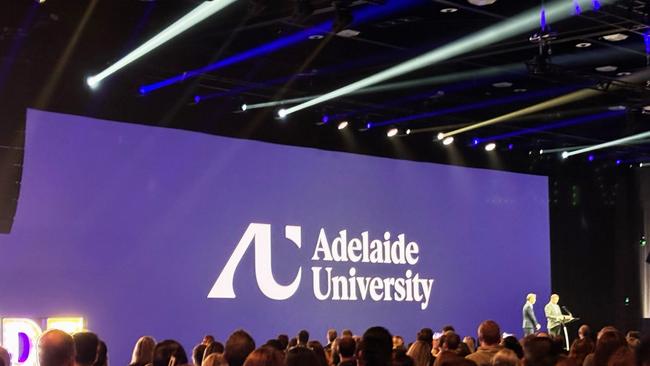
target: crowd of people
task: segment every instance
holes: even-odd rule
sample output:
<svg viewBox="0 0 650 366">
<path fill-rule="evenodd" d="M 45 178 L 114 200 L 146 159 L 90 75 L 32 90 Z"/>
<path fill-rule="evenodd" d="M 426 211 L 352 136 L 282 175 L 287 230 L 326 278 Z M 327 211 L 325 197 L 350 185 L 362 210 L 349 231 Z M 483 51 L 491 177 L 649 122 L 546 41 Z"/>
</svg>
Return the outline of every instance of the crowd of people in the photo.
<svg viewBox="0 0 650 366">
<path fill-rule="evenodd" d="M 522 339 L 502 334 L 498 324 L 490 319 L 480 324 L 478 331 L 478 340 L 468 336 L 461 339 L 452 326 L 446 326 L 437 334 L 430 328 L 420 329 L 414 342 L 406 346 L 402 337 L 392 334 L 384 327 L 371 327 L 360 336 L 356 336 L 349 330 L 343 330 L 340 335 L 333 329 L 328 330 L 326 345 L 312 339 L 307 331 L 301 330 L 293 339 L 284 333 L 258 347 L 252 336 L 244 330 L 237 330 L 230 335 L 224 344 L 207 335 L 193 349 L 189 358 L 182 345 L 174 340 L 155 341 L 152 337 L 144 336 L 136 342 L 129 366 L 383 366 L 650 366 L 650 339 L 642 340 L 639 332 L 629 332 L 626 336 L 614 327 L 603 327 L 593 340 L 587 325 L 580 327 L 578 337 L 572 344 L 568 352 L 563 348 L 564 339 L 543 333 L 531 334 Z M 108 350 L 106 344 L 92 332 L 81 332 L 71 335 L 59 330 L 48 330 L 39 338 L 38 357 L 40 366 L 108 366 Z M 9 354 L 0 347 L 0 366 L 10 366 Z"/>
</svg>

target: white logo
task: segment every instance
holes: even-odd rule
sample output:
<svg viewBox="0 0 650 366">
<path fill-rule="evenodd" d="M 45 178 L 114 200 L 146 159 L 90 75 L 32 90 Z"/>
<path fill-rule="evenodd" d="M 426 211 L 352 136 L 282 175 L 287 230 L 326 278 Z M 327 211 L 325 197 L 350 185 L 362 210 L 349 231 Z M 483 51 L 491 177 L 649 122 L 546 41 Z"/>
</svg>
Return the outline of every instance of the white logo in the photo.
<svg viewBox="0 0 650 366">
<path fill-rule="evenodd" d="M 259 287 L 263 294 L 269 298 L 276 300 L 285 300 L 292 296 L 297 290 L 300 284 L 302 268 L 298 268 L 298 273 L 292 283 L 285 286 L 277 283 L 273 277 L 271 263 L 271 228 L 270 224 L 251 223 L 240 240 L 226 265 L 217 279 L 207 298 L 236 298 L 233 287 L 234 275 L 238 265 L 249 246 L 254 242 L 255 250 L 255 267 L 256 279 Z M 301 226 L 285 226 L 285 237 L 291 241 L 299 248 L 301 247 Z"/>
<path fill-rule="evenodd" d="M 320 301 L 348 301 L 419 302 L 422 310 L 428 308 L 434 280 L 422 277 L 411 269 L 418 264 L 420 252 L 419 246 L 415 241 L 406 241 L 406 235 L 402 233 L 391 239 L 391 232 L 384 232 L 383 239 L 371 238 L 369 231 L 364 231 L 357 237 L 349 236 L 347 230 L 341 230 L 335 238 L 329 240 L 324 228 L 321 227 L 311 260 L 319 264 L 311 267 L 313 292 L 315 298 Z M 270 224 L 251 223 L 243 235 L 209 293 L 208 298 L 236 298 L 233 286 L 235 271 L 248 248 L 254 243 L 255 271 L 258 287 L 266 297 L 276 300 L 286 300 L 295 294 L 300 284 L 302 271 L 302 266 L 298 267 L 297 274 L 290 285 L 282 285 L 276 282 L 272 273 L 271 246 L 271 228 Z M 380 277 L 358 273 L 355 264 L 387 265 L 392 267 L 399 266 L 406 266 L 403 276 Z M 301 249 L 301 226 L 285 226 L 285 237 Z M 347 271 L 336 273 L 334 267 L 327 265 L 332 262 L 353 264 Z"/>
</svg>

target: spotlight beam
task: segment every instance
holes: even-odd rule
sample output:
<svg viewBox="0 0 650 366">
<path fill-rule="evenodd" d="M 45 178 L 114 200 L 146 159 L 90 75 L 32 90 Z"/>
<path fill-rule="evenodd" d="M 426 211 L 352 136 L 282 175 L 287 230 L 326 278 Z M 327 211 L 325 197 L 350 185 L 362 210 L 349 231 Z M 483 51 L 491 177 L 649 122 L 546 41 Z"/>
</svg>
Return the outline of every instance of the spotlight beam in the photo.
<svg viewBox="0 0 650 366">
<path fill-rule="evenodd" d="M 465 80 L 498 75 L 505 72 L 509 72 L 515 74 L 519 72 L 523 73 L 526 69 L 519 63 L 514 63 L 508 65 L 484 68 L 478 70 L 466 71 L 437 76 L 425 78 L 390 83 L 369 87 L 352 92 L 348 95 L 362 95 L 390 91 L 401 90 L 434 85 L 438 85 Z M 253 109 L 275 107 L 304 102 L 322 96 L 320 95 L 314 95 L 302 97 L 247 105 L 249 109 Z"/>
<path fill-rule="evenodd" d="M 480 122 L 455 130 L 442 134 L 443 137 L 451 136 L 503 122 L 526 115 L 548 109 L 557 107 L 577 101 L 600 95 L 605 92 L 604 90 L 588 89 L 583 89 L 559 97 L 500 116 L 484 121 Z M 637 83 L 646 80 L 650 75 L 650 69 L 646 69 L 642 71 L 616 80 L 624 83 L 622 84 Z M 610 91 L 622 87 L 613 82 Z"/>
<path fill-rule="evenodd" d="M 236 1 L 237 0 L 214 0 L 212 1 L 205 1 L 181 18 L 149 40 L 101 72 L 88 78 L 87 82 L 89 86 L 94 87 L 98 85 L 101 81 L 165 43 L 175 37 Z"/>
<path fill-rule="evenodd" d="M 476 34 L 470 35 L 451 43 L 380 72 L 338 89 L 293 107 L 286 109 L 287 115 L 299 111 L 351 93 L 356 91 L 402 75 L 440 62 L 505 39 L 517 34 L 535 29 L 539 26 L 539 9 L 532 9 L 512 18 L 491 26 Z M 545 7 L 547 22 L 559 21 L 572 15 L 573 3 L 562 0 L 557 0 Z M 584 0 L 578 1 L 584 3 L 586 8 L 590 1 Z M 617 0 L 603 0 L 603 3 L 611 3 Z"/>
<path fill-rule="evenodd" d="M 650 138 L 650 130 L 645 132 L 641 133 L 610 141 L 603 143 L 594 145 L 580 149 L 572 151 L 565 151 L 563 154 L 563 158 L 567 158 L 573 156 L 593 151 L 604 149 L 615 146 L 629 144 L 636 141 L 647 138 Z"/>
</svg>

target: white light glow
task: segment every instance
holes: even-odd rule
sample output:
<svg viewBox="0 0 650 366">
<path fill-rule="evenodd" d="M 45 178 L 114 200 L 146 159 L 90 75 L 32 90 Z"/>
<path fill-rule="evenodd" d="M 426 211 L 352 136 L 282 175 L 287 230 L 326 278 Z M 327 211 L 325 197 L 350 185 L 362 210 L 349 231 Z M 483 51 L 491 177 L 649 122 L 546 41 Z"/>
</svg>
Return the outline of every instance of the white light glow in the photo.
<svg viewBox="0 0 650 366">
<path fill-rule="evenodd" d="M 489 143 L 485 146 L 485 150 L 488 151 L 492 151 L 496 149 L 496 144 L 494 143 Z"/>
<path fill-rule="evenodd" d="M 338 128 L 340 130 L 342 130 L 348 127 L 349 124 L 348 121 L 343 121 L 339 123 Z"/>
<path fill-rule="evenodd" d="M 569 153 L 567 151 L 563 151 L 565 152 L 562 152 L 561 156 L 563 159 L 567 159 L 569 157 Z"/>
<path fill-rule="evenodd" d="M 283 118 L 285 118 L 286 117 L 288 113 L 286 109 L 279 109 L 277 113 L 278 117 Z"/>
<path fill-rule="evenodd" d="M 443 140 L 445 138 L 445 134 L 442 132 L 441 132 L 437 134 L 437 139 L 439 140 Z"/>
<path fill-rule="evenodd" d="M 393 137 L 397 135 L 398 133 L 398 129 L 396 128 L 392 128 L 387 131 L 387 136 L 389 137 Z"/>
<path fill-rule="evenodd" d="M 570 152 L 566 152 L 566 157 L 564 152 L 563 154 L 563 158 L 568 158 L 568 157 L 593 151 L 607 148 L 620 145 L 624 145 L 630 142 L 639 140 L 641 139 L 650 138 L 650 131 L 637 134 L 614 140 L 607 142 L 590 146 Z"/>
<path fill-rule="evenodd" d="M 287 113 L 290 114 L 354 92 L 382 82 L 452 58 L 478 49 L 539 27 L 539 8 L 535 7 L 523 13 L 486 28 L 470 34 L 462 38 L 397 65 L 348 85 L 287 109 Z M 578 0 L 574 2 L 563 0 L 557 0 L 545 6 L 547 22 L 556 22 L 569 17 L 573 14 L 572 10 L 576 2 L 586 9 L 591 6 L 591 0 Z M 601 0 L 602 6 L 615 0 Z M 487 2 L 492 0 L 481 0 Z"/>
<path fill-rule="evenodd" d="M 236 1 L 237 0 L 214 0 L 204 2 L 191 11 L 174 23 L 109 67 L 96 75 L 86 80 L 88 85 L 94 88 L 103 80 L 143 56 L 202 21 Z"/>
<path fill-rule="evenodd" d="M 454 142 L 454 138 L 453 136 L 449 136 L 451 137 L 444 138 L 443 143 L 443 145 L 447 146 L 448 145 L 452 144 Z"/>
<path fill-rule="evenodd" d="M 243 111 L 247 111 L 248 107 L 248 105 L 246 104 L 242 104 L 241 106 L 241 110 Z"/>
</svg>

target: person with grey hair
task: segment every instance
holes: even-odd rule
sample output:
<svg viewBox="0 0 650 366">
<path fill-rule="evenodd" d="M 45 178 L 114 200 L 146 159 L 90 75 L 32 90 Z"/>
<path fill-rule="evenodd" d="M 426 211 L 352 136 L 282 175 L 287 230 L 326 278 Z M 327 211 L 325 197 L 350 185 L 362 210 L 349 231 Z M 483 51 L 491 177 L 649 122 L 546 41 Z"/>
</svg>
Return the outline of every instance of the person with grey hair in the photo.
<svg viewBox="0 0 650 366">
<path fill-rule="evenodd" d="M 38 345 L 38 357 L 40 366 L 71 366 L 75 365 L 75 359 L 76 355 L 75 348 L 75 342 L 72 336 L 60 330 L 53 329 L 47 331 L 39 338 Z"/>
</svg>

